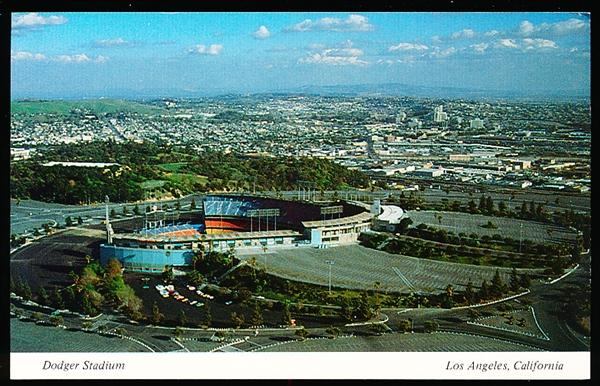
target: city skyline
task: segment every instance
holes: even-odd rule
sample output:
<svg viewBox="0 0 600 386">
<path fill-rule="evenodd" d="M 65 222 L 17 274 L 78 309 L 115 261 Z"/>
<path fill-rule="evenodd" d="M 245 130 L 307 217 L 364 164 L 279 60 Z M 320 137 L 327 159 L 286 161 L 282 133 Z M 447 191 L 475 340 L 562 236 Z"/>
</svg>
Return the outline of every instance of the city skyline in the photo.
<svg viewBox="0 0 600 386">
<path fill-rule="evenodd" d="M 250 13 L 233 12 L 183 13 L 176 12 L 118 13 L 53 12 L 49 13 L 12 13 L 11 54 L 11 98 L 40 98 L 117 97 L 147 93 L 166 96 L 195 95 L 199 96 L 232 93 L 284 92 L 311 86 L 344 86 L 397 83 L 426 87 L 448 87 L 517 93 L 536 93 L 553 92 L 589 96 L 591 57 L 590 14 L 569 12 L 473 13 L 321 12 L 291 13 L 262 12 Z"/>
</svg>

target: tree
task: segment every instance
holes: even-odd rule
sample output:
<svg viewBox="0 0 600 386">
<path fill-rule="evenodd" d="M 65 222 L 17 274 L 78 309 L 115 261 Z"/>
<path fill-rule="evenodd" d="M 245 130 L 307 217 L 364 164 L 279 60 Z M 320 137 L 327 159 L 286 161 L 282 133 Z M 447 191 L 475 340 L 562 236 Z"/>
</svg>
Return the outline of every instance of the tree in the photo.
<svg viewBox="0 0 600 386">
<path fill-rule="evenodd" d="M 326 330 L 325 332 L 329 334 L 330 334 L 332 339 L 336 339 L 339 335 L 341 331 L 339 327 L 335 326 L 329 326 Z"/>
<path fill-rule="evenodd" d="M 62 316 L 58 315 L 52 315 L 50 318 L 50 322 L 57 327 L 62 325 L 64 323 L 64 319 Z"/>
<path fill-rule="evenodd" d="M 186 274 L 186 277 L 189 283 L 198 286 L 203 282 L 204 278 L 202 274 L 198 271 L 194 269 Z"/>
<path fill-rule="evenodd" d="M 442 308 L 452 308 L 455 304 L 453 299 L 454 289 L 454 288 L 452 284 L 448 284 L 445 289 L 444 299 L 443 300 L 441 304 Z"/>
<path fill-rule="evenodd" d="M 245 318 L 243 314 L 239 314 L 235 312 L 232 312 L 231 315 L 231 320 L 234 326 L 236 326 L 236 328 L 240 328 L 244 323 L 245 322 Z"/>
<path fill-rule="evenodd" d="M 400 320 L 398 324 L 398 331 L 404 333 L 408 332 L 411 328 L 411 324 L 409 320 L 405 319 L 401 320 Z"/>
<path fill-rule="evenodd" d="M 38 311 L 31 313 L 31 318 L 33 319 L 36 324 L 40 322 L 43 316 L 44 315 L 40 312 Z"/>
<path fill-rule="evenodd" d="M 99 326 L 98 325 L 97 329 L 101 334 L 105 333 L 108 329 L 108 326 L 105 324 L 103 324 Z"/>
<path fill-rule="evenodd" d="M 401 219 L 399 224 L 397 225 L 396 230 L 398 233 L 402 233 L 402 234 L 407 231 L 410 226 L 413 222 L 411 218 L 407 217 L 405 217 Z"/>
<path fill-rule="evenodd" d="M 478 208 L 479 212 L 484 213 L 486 213 L 486 206 L 487 202 L 485 197 L 483 194 L 480 198 Z"/>
<path fill-rule="evenodd" d="M 352 314 L 352 310 L 351 303 L 346 297 L 342 297 L 340 301 L 340 310 L 339 315 L 343 320 L 347 322 L 351 321 Z"/>
<path fill-rule="evenodd" d="M 469 321 L 473 322 L 476 321 L 480 316 L 481 318 L 481 313 L 477 310 L 473 308 L 469 308 L 467 312 L 468 317 Z"/>
<path fill-rule="evenodd" d="M 465 288 L 464 295 L 463 295 L 465 300 L 468 305 L 470 305 L 474 304 L 475 300 L 475 293 L 472 280 L 471 281 L 470 277 Z"/>
<path fill-rule="evenodd" d="M 212 322 L 212 318 L 210 305 L 207 303 L 205 307 L 204 318 L 204 324 L 209 328 Z"/>
<path fill-rule="evenodd" d="M 494 205 L 493 200 L 491 196 L 488 196 L 486 200 L 486 213 L 489 214 L 493 214 L 494 212 Z"/>
<path fill-rule="evenodd" d="M 39 305 L 45 306 L 49 305 L 49 297 L 46 291 L 43 286 L 40 285 L 37 295 L 37 301 Z"/>
<path fill-rule="evenodd" d="M 116 276 L 120 276 L 122 273 L 122 268 L 123 268 L 120 262 L 115 258 L 110 258 L 107 262 L 105 269 L 106 275 L 105 280 L 109 280 Z"/>
<path fill-rule="evenodd" d="M 23 298 L 23 299 L 27 301 L 32 300 L 33 296 L 32 291 L 27 281 L 22 284 L 22 291 L 21 295 Z"/>
<path fill-rule="evenodd" d="M 226 336 L 227 333 L 225 331 L 221 330 L 220 330 L 215 333 L 215 337 L 216 337 L 218 341 L 223 341 Z"/>
<path fill-rule="evenodd" d="M 515 267 L 513 267 L 510 273 L 510 282 L 509 287 L 510 291 L 514 292 L 518 292 L 520 288 L 520 278 L 517 271 Z"/>
<path fill-rule="evenodd" d="M 177 340 L 181 340 L 181 337 L 184 333 L 184 329 L 182 327 L 178 326 L 173 330 L 173 333 L 175 336 Z"/>
<path fill-rule="evenodd" d="M 65 303 L 59 290 L 58 287 L 55 286 L 51 296 L 50 302 L 52 307 L 58 309 L 64 309 L 65 307 Z"/>
<path fill-rule="evenodd" d="M 491 281 L 490 290 L 490 295 L 496 298 L 499 298 L 503 296 L 506 292 L 506 286 L 503 282 L 498 269 L 496 269 L 495 273 Z"/>
<path fill-rule="evenodd" d="M 370 303 L 366 291 L 361 291 L 358 298 L 356 300 L 356 310 L 360 319 L 368 320 L 374 316 L 374 313 Z"/>
<path fill-rule="evenodd" d="M 75 287 L 69 286 L 62 291 L 61 294 L 64 301 L 65 306 L 70 310 L 74 310 L 78 308 L 78 303 L 77 305 L 74 288 Z"/>
<path fill-rule="evenodd" d="M 82 314 L 87 315 L 93 315 L 97 313 L 97 311 L 92 302 L 89 295 L 89 290 L 85 290 L 81 295 L 80 310 Z"/>
<path fill-rule="evenodd" d="M 183 309 L 180 311 L 179 318 L 179 323 L 181 326 L 185 326 L 187 324 L 188 320 L 187 316 L 184 310 Z"/>
<path fill-rule="evenodd" d="M 432 333 L 438 330 L 439 326 L 439 324 L 435 321 L 428 320 L 423 323 L 423 325 L 424 331 L 428 333 Z"/>
<path fill-rule="evenodd" d="M 498 211 L 502 213 L 505 213 L 507 209 L 507 208 L 506 204 L 502 201 L 501 200 L 498 204 Z"/>
<path fill-rule="evenodd" d="M 300 328 L 295 331 L 295 335 L 298 336 L 303 342 L 310 334 L 310 332 L 303 327 L 301 328 Z"/>
<path fill-rule="evenodd" d="M 281 320 L 283 325 L 291 325 L 292 321 L 291 313 L 290 310 L 289 305 L 289 301 L 285 300 L 283 303 L 283 307 L 282 318 Z"/>
<path fill-rule="evenodd" d="M 154 301 L 152 308 L 151 321 L 155 324 L 161 323 L 159 322 L 166 317 L 165 316 L 165 315 L 160 312 L 158 305 L 156 301 Z"/>
<path fill-rule="evenodd" d="M 174 274 L 173 267 L 169 265 L 166 265 L 164 269 L 162 274 L 162 278 L 165 283 L 172 283 L 174 278 Z"/>
<path fill-rule="evenodd" d="M 519 281 L 520 286 L 526 289 L 529 289 L 531 286 L 531 280 L 527 272 L 524 272 L 520 277 Z"/>
<path fill-rule="evenodd" d="M 251 321 L 253 325 L 257 326 L 262 325 L 263 321 L 263 319 L 258 301 L 255 301 L 253 312 L 251 317 Z"/>
<path fill-rule="evenodd" d="M 490 291 L 487 279 L 483 279 L 480 289 L 478 292 L 478 296 L 480 300 L 485 300 L 489 299 L 490 295 Z"/>
<path fill-rule="evenodd" d="M 126 334 L 126 330 L 122 327 L 119 327 L 115 328 L 114 332 L 118 335 L 123 339 Z"/>
</svg>

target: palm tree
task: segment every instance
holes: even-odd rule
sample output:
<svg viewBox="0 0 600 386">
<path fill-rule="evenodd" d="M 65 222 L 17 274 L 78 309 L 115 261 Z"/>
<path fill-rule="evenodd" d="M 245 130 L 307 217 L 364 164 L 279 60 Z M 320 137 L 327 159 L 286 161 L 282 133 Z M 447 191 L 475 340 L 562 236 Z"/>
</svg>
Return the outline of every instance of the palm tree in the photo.
<svg viewBox="0 0 600 386">
<path fill-rule="evenodd" d="M 121 339 L 123 339 L 126 333 L 126 330 L 124 328 L 120 327 L 119 327 L 115 329 L 115 333 L 119 335 L 120 335 Z"/>
<path fill-rule="evenodd" d="M 439 325 L 437 322 L 429 320 L 428 320 L 423 323 L 424 331 L 428 333 L 436 332 L 439 327 Z"/>
<path fill-rule="evenodd" d="M 58 327 L 64 323 L 64 319 L 62 316 L 58 315 L 52 315 L 50 319 L 51 323 Z"/>
<path fill-rule="evenodd" d="M 480 316 L 481 318 L 481 314 L 478 310 L 471 308 L 469 308 L 468 311 L 468 315 L 469 321 L 473 322 L 479 318 Z"/>
<path fill-rule="evenodd" d="M 341 331 L 339 327 L 335 326 L 330 326 L 326 329 L 326 333 L 330 334 L 332 339 L 336 339 L 339 335 Z"/>
<path fill-rule="evenodd" d="M 303 327 L 301 328 L 296 330 L 295 333 L 300 339 L 300 340 L 304 341 L 310 334 L 310 332 Z"/>
<path fill-rule="evenodd" d="M 398 331 L 404 333 L 405 333 L 411 328 L 411 324 L 409 320 L 405 319 L 403 320 L 401 320 L 398 324 Z"/>
<path fill-rule="evenodd" d="M 178 326 L 173 330 L 173 333 L 175 336 L 177 340 L 181 340 L 181 336 L 183 335 L 184 331 L 182 327 Z"/>
<path fill-rule="evenodd" d="M 193 269 L 195 272 L 196 268 L 196 262 L 199 260 L 200 256 L 200 251 L 195 251 L 192 256 Z"/>
<path fill-rule="evenodd" d="M 31 318 L 36 322 L 34 323 L 39 323 L 43 315 L 41 312 L 37 311 L 38 312 L 34 312 L 31 314 Z"/>
</svg>

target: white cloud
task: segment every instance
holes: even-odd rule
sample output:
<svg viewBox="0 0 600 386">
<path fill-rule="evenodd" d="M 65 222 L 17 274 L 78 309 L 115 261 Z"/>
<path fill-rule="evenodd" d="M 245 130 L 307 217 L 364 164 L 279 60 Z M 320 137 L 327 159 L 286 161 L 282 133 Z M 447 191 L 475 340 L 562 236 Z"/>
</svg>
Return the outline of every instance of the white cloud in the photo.
<svg viewBox="0 0 600 386">
<path fill-rule="evenodd" d="M 121 38 L 114 38 L 110 39 L 100 40 L 93 43 L 94 47 L 132 47 L 141 45 L 141 43 L 139 42 L 135 42 L 127 41 Z"/>
<path fill-rule="evenodd" d="M 498 42 L 496 46 L 512 48 L 519 48 L 519 47 L 518 43 L 517 45 L 514 39 L 510 39 L 506 38 L 507 39 L 502 39 Z"/>
<path fill-rule="evenodd" d="M 317 43 L 313 43 L 308 46 L 309 49 L 314 50 L 320 50 L 325 48 L 325 45 L 323 44 Z"/>
<path fill-rule="evenodd" d="M 11 60 L 18 61 L 22 60 L 45 61 L 52 61 L 66 63 L 86 63 L 88 62 L 103 63 L 110 60 L 108 57 L 100 55 L 95 59 L 90 58 L 85 54 L 61 55 L 54 57 L 49 57 L 43 54 L 39 53 L 35 53 L 35 54 L 23 51 L 18 51 L 16 52 L 11 52 Z"/>
<path fill-rule="evenodd" d="M 466 39 L 470 39 L 474 37 L 475 35 L 475 31 L 471 29 L 465 29 L 461 30 L 450 35 L 453 40 Z"/>
<path fill-rule="evenodd" d="M 484 53 L 487 48 L 489 47 L 489 44 L 487 43 L 478 43 L 470 46 L 473 50 L 480 53 Z"/>
<path fill-rule="evenodd" d="M 222 49 L 222 45 L 218 44 L 213 44 L 207 47 L 207 46 L 202 44 L 198 44 L 187 49 L 186 52 L 188 53 L 197 54 L 201 54 L 218 55 L 221 53 Z"/>
<path fill-rule="evenodd" d="M 265 39 L 271 36 L 271 34 L 269 30 L 264 26 L 260 26 L 253 34 L 254 37 L 258 39 Z"/>
<path fill-rule="evenodd" d="M 18 51 L 16 52 L 11 52 L 11 60 L 16 60 L 14 61 L 23 60 L 44 60 L 48 58 L 44 55 L 40 53 L 35 54 L 23 51 Z"/>
<path fill-rule="evenodd" d="M 534 26 L 534 24 L 526 20 L 522 22 L 521 22 L 517 28 L 517 31 L 519 35 L 524 36 L 529 36 L 536 32 L 539 29 Z"/>
<path fill-rule="evenodd" d="M 428 47 L 424 45 L 419 44 L 405 43 L 400 43 L 397 45 L 389 47 L 389 52 L 396 51 L 410 51 L 415 50 L 417 51 L 428 50 Z"/>
<path fill-rule="evenodd" d="M 589 33 L 590 27 L 590 23 L 580 19 L 573 18 L 568 20 L 547 25 L 543 24 L 541 28 L 543 30 L 547 29 L 547 30 L 551 31 L 553 36 L 560 36 L 576 34 L 585 33 Z"/>
<path fill-rule="evenodd" d="M 354 65 L 365 66 L 369 64 L 369 63 L 358 58 L 363 55 L 363 51 L 357 48 L 332 48 L 323 50 L 319 53 L 310 54 L 307 58 L 302 58 L 298 60 L 298 63 L 309 63 L 331 65 Z"/>
<path fill-rule="evenodd" d="M 450 47 L 445 49 L 441 49 L 438 47 L 434 47 L 432 52 L 428 55 L 432 58 L 443 59 L 452 55 L 458 52 L 458 49 L 454 47 Z"/>
<path fill-rule="evenodd" d="M 522 40 L 525 46 L 525 49 L 548 48 L 557 48 L 557 46 L 556 42 L 550 40 L 538 38 L 536 39 L 527 38 Z"/>
<path fill-rule="evenodd" d="M 375 30 L 377 28 L 368 22 L 368 18 L 360 15 L 350 15 L 344 19 L 329 17 L 324 18 L 313 21 L 308 19 L 296 24 L 284 27 L 283 32 L 297 32 L 320 31 L 351 32 L 363 32 Z"/>
<path fill-rule="evenodd" d="M 495 48 L 503 48 L 514 49 L 524 51 L 528 51 L 550 49 L 557 49 L 558 47 L 557 43 L 551 40 L 539 38 L 510 39 L 502 39 L 492 45 Z"/>
<path fill-rule="evenodd" d="M 13 29 L 35 29 L 36 27 L 58 25 L 64 24 L 68 22 L 68 19 L 62 16 L 42 16 L 37 13 L 31 13 L 23 15 L 17 16 L 13 16 L 11 23 Z"/>
<path fill-rule="evenodd" d="M 574 18 L 572 18 L 567 20 L 553 23 L 542 23 L 537 26 L 526 20 L 520 23 L 516 30 L 517 35 L 523 37 L 554 37 L 572 35 L 576 35 L 590 32 L 590 23 L 585 20 Z"/>
</svg>

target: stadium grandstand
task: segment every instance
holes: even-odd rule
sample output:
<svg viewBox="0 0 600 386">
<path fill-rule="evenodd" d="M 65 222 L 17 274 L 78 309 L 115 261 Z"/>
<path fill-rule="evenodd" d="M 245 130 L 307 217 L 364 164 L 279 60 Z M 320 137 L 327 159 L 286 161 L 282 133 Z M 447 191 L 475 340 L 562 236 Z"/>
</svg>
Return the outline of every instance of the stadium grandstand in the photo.
<svg viewBox="0 0 600 386">
<path fill-rule="evenodd" d="M 370 229 L 373 215 L 366 206 L 344 201 L 338 201 L 325 204 L 318 204 L 250 196 L 213 195 L 204 197 L 201 216 L 195 216 L 197 223 L 175 223 L 177 217 L 163 212 L 155 205 L 147 215 L 144 228 L 130 233 L 114 233 L 109 223 L 107 225 L 107 243 L 100 246 L 101 264 L 105 264 L 111 258 L 117 258 L 127 270 L 147 272 L 162 272 L 167 265 L 183 270 L 193 265 L 193 256 L 199 249 L 225 252 L 234 250 L 255 248 L 259 250 L 284 247 L 324 247 L 357 241 L 359 234 Z M 170 221 L 172 225 L 164 225 Z"/>
</svg>

